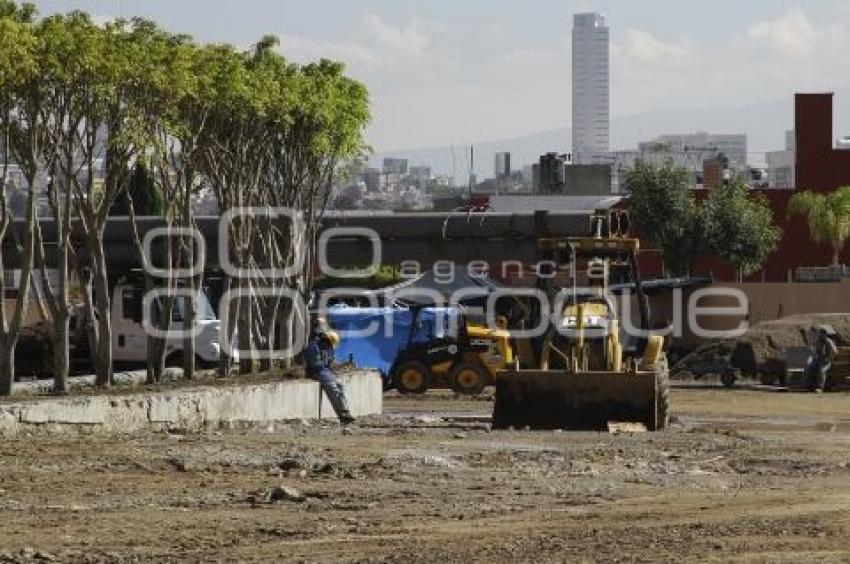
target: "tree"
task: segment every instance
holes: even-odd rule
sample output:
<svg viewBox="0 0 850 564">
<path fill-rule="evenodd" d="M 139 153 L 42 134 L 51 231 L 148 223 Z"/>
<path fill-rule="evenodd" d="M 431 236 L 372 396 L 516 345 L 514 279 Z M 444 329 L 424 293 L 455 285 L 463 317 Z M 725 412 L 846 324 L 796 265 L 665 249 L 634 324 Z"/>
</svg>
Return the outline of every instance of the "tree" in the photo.
<svg viewBox="0 0 850 564">
<path fill-rule="evenodd" d="M 741 275 L 748 275 L 760 268 L 770 253 L 774 251 L 781 236 L 781 230 L 774 225 L 773 213 L 764 196 L 751 193 L 747 185 L 741 179 L 735 179 L 726 185 L 713 189 L 704 204 L 702 210 L 704 234 L 709 251 L 729 261 Z"/>
<path fill-rule="evenodd" d="M 43 101 L 39 84 L 39 72 L 36 54 L 37 41 L 32 22 L 34 11 L 32 5 L 26 4 L 20 8 L 13 2 L 0 0 L 0 125 L 4 139 L 2 170 L 2 184 L 0 188 L 0 242 L 5 237 L 22 238 L 15 241 L 21 257 L 21 273 L 14 313 L 8 320 L 5 301 L 5 280 L 0 280 L 0 339 L 0 395 L 11 395 L 14 378 L 15 351 L 29 302 L 30 277 L 34 266 L 37 180 L 42 169 L 42 139 L 35 124 L 40 118 Z M 28 192 L 23 233 L 10 233 L 12 218 L 7 202 L 5 189 L 10 153 L 20 165 L 26 179 Z M 6 267 L 0 252 L 0 271 L 5 272 Z"/>
<path fill-rule="evenodd" d="M 229 46 L 208 46 L 198 53 L 198 72 L 202 76 L 198 96 L 211 104 L 205 127 L 199 141 L 198 162 L 201 173 L 213 189 L 222 213 L 243 208 L 257 207 L 266 204 L 261 192 L 261 179 L 268 161 L 266 115 L 268 98 L 275 89 L 260 73 L 253 73 L 248 64 L 248 56 Z M 249 268 L 253 242 L 257 235 L 253 217 L 243 215 L 227 224 L 230 263 L 238 268 Z M 231 339 L 235 333 L 238 338 L 240 350 L 250 349 L 252 336 L 249 299 L 231 300 L 226 313 L 227 325 L 222 327 L 222 338 Z M 244 277 L 235 277 L 225 273 L 224 286 L 228 291 L 236 287 L 241 292 L 250 291 L 250 280 Z M 218 370 L 223 377 L 229 372 L 231 362 L 223 349 Z M 254 362 L 243 354 L 239 364 L 242 372 L 250 371 Z"/>
<path fill-rule="evenodd" d="M 129 38 L 136 50 L 145 54 L 139 61 L 137 86 L 128 93 L 128 105 L 134 108 L 143 139 L 138 144 L 151 172 L 145 179 L 145 191 L 133 190 L 133 177 L 125 197 L 139 260 L 143 267 L 146 293 L 154 289 L 154 281 L 142 252 L 136 225 L 136 212 L 144 213 L 145 203 L 154 194 L 158 211 L 168 229 L 195 227 L 190 201 L 197 188 L 194 163 L 198 137 L 204 123 L 204 112 L 195 110 L 204 104 L 196 94 L 198 78 L 194 66 L 197 47 L 187 36 L 170 34 L 161 30 L 152 22 L 137 18 L 133 20 Z M 170 328 L 175 301 L 173 294 L 179 283 L 172 270 L 179 265 L 186 268 L 194 263 L 193 238 L 161 239 L 165 257 L 165 268 L 170 275 L 162 282 L 166 295 L 155 299 L 151 322 L 159 329 L 165 331 Z M 196 321 L 194 300 L 183 300 L 183 327 L 187 335 L 183 345 L 184 377 L 192 378 L 194 371 L 194 337 L 191 331 Z M 166 341 L 152 335 L 148 337 L 147 374 L 149 383 L 159 381 L 165 369 Z M 191 292 L 200 286 L 200 274 L 185 280 L 185 287 Z M 143 165 L 137 160 L 136 171 Z"/>
<path fill-rule="evenodd" d="M 81 103 L 83 114 L 79 150 L 86 170 L 74 180 L 74 200 L 89 257 L 89 276 L 84 278 L 86 303 L 90 319 L 96 320 L 90 326 L 97 386 L 109 386 L 112 382 L 112 337 L 110 284 L 103 237 L 110 210 L 125 193 L 136 161 L 150 148 L 152 136 L 150 114 L 145 112 L 145 105 L 160 95 L 160 84 L 167 72 L 160 65 L 162 58 L 156 48 L 157 32 L 143 20 L 128 22 L 119 20 L 100 27 L 91 25 L 86 39 L 91 41 L 95 54 L 86 70 L 87 83 L 82 91 L 84 99 Z M 96 168 L 103 158 L 103 183 L 95 183 Z"/>
<path fill-rule="evenodd" d="M 625 174 L 625 184 L 630 194 L 630 206 L 634 222 L 641 237 L 648 243 L 659 248 L 663 255 L 666 267 L 676 275 L 686 274 L 694 258 L 707 249 L 702 234 L 702 215 L 691 192 L 690 175 L 686 168 L 674 166 L 672 162 L 657 164 L 639 160 Z"/>
<path fill-rule="evenodd" d="M 40 119 L 32 125 L 41 129 L 42 151 L 49 177 L 47 193 L 54 234 L 55 256 L 47 259 L 40 221 L 35 224 L 36 243 L 35 248 L 41 278 L 40 293 L 36 302 L 45 320 L 53 357 L 54 391 L 65 394 L 70 367 L 69 348 L 69 325 L 71 314 L 70 286 L 71 272 L 71 236 L 73 213 L 73 178 L 79 174 L 81 165 L 77 149 L 77 135 L 82 119 L 80 104 L 80 78 L 86 76 L 86 70 L 92 61 L 91 23 L 86 16 L 77 11 L 66 16 L 58 15 L 43 19 L 37 26 L 38 47 L 37 54 L 40 65 L 39 82 L 42 88 L 43 108 Z M 51 266 L 58 273 L 55 286 L 46 273 Z"/>
<path fill-rule="evenodd" d="M 296 233 L 290 225 L 272 223 L 272 229 L 260 230 L 260 252 L 251 257 L 255 266 L 282 268 L 290 264 L 297 248 L 304 255 L 300 270 L 285 278 L 254 277 L 251 281 L 254 285 L 275 290 L 283 289 L 294 291 L 306 303 L 315 270 L 312 251 L 322 215 L 327 204 L 332 180 L 346 160 L 364 151 L 362 131 L 369 119 L 368 97 L 365 87 L 344 75 L 344 65 L 326 60 L 301 67 L 294 66 L 272 50 L 277 41 L 267 37 L 258 44 L 249 61 L 250 69 L 260 73 L 277 86 L 268 102 L 269 158 L 260 190 L 270 206 L 287 208 L 299 214 L 302 230 Z M 293 306 L 292 300 L 260 298 L 255 316 L 264 342 L 270 353 L 278 347 L 291 350 L 295 329 L 305 330 L 307 322 Z"/>
<path fill-rule="evenodd" d="M 228 337 L 236 332 L 240 350 L 272 349 L 282 334 L 284 342 L 292 334 L 293 310 L 278 299 L 258 296 L 256 290 L 292 289 L 306 296 L 312 277 L 310 250 L 329 194 L 330 182 L 340 162 L 363 148 L 362 132 L 369 118 L 367 92 L 362 85 L 344 76 L 342 65 L 325 60 L 301 67 L 290 63 L 274 50 L 278 40 L 266 36 L 250 51 L 242 54 L 227 46 L 204 47 L 200 52 L 203 68 L 198 97 L 212 103 L 203 132 L 198 140 L 198 170 L 216 194 L 221 212 L 250 207 L 288 208 L 300 214 L 303 229 L 295 230 L 281 218 L 241 216 L 227 225 L 231 263 L 242 270 L 242 276 L 225 275 L 225 289 L 238 288 L 240 293 L 252 295 L 252 300 L 232 300 L 227 310 L 228 325 L 222 333 Z M 284 279 L 260 275 L 262 270 L 289 265 L 296 248 L 307 250 L 303 270 Z M 253 371 L 256 365 L 247 353 L 240 358 L 240 371 Z M 219 369 L 225 375 L 231 362 L 223 354 Z"/>
<path fill-rule="evenodd" d="M 134 166 L 129 181 L 127 192 L 135 206 L 135 213 L 144 216 L 159 216 L 162 212 L 163 205 L 161 196 L 156 187 L 153 175 L 146 164 L 139 160 Z M 124 199 L 116 201 L 109 213 L 113 216 L 124 216 L 129 215 L 128 202 Z"/>
<path fill-rule="evenodd" d="M 11 322 L 0 308 L 0 364 L 3 368 L 0 394 L 11 391 L 14 345 L 26 311 L 31 276 L 37 260 L 44 293 L 36 303 L 47 320 L 58 356 L 56 386 L 62 392 L 67 371 L 70 265 L 75 266 L 82 281 L 97 385 L 108 386 L 112 380 L 111 291 L 103 238 L 110 214 L 128 213 L 141 265 L 145 267 L 135 219 L 137 213 L 158 213 L 168 226 L 193 227 L 192 197 L 201 186 L 212 188 L 221 211 L 250 207 L 287 207 L 304 217 L 304 230 L 263 217 L 243 217 L 229 225 L 231 264 L 247 269 L 245 276 L 226 277 L 226 286 L 253 290 L 293 288 L 306 297 L 313 275 L 312 248 L 333 178 L 341 162 L 363 151 L 363 130 L 369 118 L 366 88 L 345 76 L 343 65 L 325 60 L 304 67 L 289 62 L 277 52 L 277 38 L 264 37 L 247 53 L 226 45 L 197 45 L 187 36 L 170 34 L 142 18 L 97 25 L 83 11 L 36 20 L 33 6 L 0 0 L 0 125 L 3 134 L 0 186 L 0 239 L 16 239 L 22 272 L 18 304 Z M 292 310 L 281 312 L 279 299 L 254 296 L 231 303 L 230 323 L 239 323 L 239 349 L 273 346 L 282 323 L 292 325 Z M 5 188 L 8 165 L 13 159 L 21 168 L 28 189 L 22 207 L 26 223 L 9 236 L 11 221 Z M 188 237 L 162 238 L 168 269 L 194 264 L 194 247 Z M 303 268 L 282 279 L 260 276 L 261 270 L 288 266 L 296 249 L 308 248 Z M 54 229 L 40 230 L 35 201 L 46 182 Z M 194 340 L 190 336 L 184 343 L 186 376 L 192 377 Z M 183 329 L 194 327 L 194 303 L 188 299 Z M 156 350 L 149 344 L 149 377 L 156 381 Z M 161 317 L 170 324 L 171 298 L 166 297 Z M 201 286 L 199 275 L 183 281 L 190 290 Z M 51 267 L 60 273 L 55 287 L 45 272 Z M 71 247 L 71 229 L 81 242 L 85 248 Z M 165 283 L 172 289 L 179 283 L 171 276 Z M 153 289 L 153 278 L 146 274 L 146 288 Z M 254 363 L 246 357 L 242 370 Z"/>
<path fill-rule="evenodd" d="M 363 85 L 345 76 L 343 64 L 324 59 L 302 68 L 301 94 L 294 112 L 293 124 L 277 145 L 272 145 L 275 151 L 273 182 L 270 191 L 274 205 L 285 205 L 299 211 L 304 225 L 304 233 L 299 241 L 290 241 L 304 248 L 306 256 L 300 272 L 285 283 L 298 292 L 306 304 L 313 281 L 313 276 L 316 270 L 314 250 L 322 216 L 326 207 L 333 178 L 347 159 L 366 152 L 362 131 L 370 119 L 368 93 Z M 292 307 L 284 310 L 280 320 L 282 337 L 287 341 L 283 343 L 288 349 L 297 322 L 304 331 L 308 319 L 294 319 Z"/>
<path fill-rule="evenodd" d="M 850 186 L 845 186 L 827 194 L 823 194 L 807 191 L 794 194 L 788 204 L 788 216 L 805 215 L 813 241 L 817 243 L 828 243 L 831 247 L 833 252 L 831 265 L 836 266 L 840 265 L 840 255 L 843 248 L 850 238 Z"/>
</svg>

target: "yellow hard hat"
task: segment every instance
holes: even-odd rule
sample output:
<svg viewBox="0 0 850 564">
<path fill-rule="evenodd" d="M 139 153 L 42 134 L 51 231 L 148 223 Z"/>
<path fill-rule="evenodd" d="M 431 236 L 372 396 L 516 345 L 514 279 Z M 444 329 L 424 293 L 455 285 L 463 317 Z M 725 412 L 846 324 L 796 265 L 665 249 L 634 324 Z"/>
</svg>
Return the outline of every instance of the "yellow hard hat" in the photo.
<svg viewBox="0 0 850 564">
<path fill-rule="evenodd" d="M 324 332 L 324 336 L 327 338 L 331 345 L 334 348 L 339 344 L 340 340 L 339 334 L 332 330 L 329 329 Z"/>
</svg>

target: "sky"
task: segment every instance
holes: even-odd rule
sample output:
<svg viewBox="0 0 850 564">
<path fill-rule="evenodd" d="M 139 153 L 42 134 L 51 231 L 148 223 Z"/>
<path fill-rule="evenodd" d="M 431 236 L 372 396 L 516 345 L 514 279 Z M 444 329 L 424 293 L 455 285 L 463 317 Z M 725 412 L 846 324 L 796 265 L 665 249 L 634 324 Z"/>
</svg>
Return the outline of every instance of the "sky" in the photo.
<svg viewBox="0 0 850 564">
<path fill-rule="evenodd" d="M 34 2 L 43 14 L 82 8 L 98 18 L 140 15 L 154 19 L 169 30 L 192 33 L 198 41 L 225 42 L 248 47 L 265 33 L 280 36 L 282 54 L 300 63 L 326 57 L 346 62 L 349 74 L 364 83 L 370 91 L 372 118 L 366 140 L 378 151 L 458 144 L 508 138 L 570 125 L 570 34 L 573 13 L 591 11 L 603 13 L 611 30 L 611 111 L 613 118 L 668 109 L 733 108 L 788 99 L 797 91 L 850 91 L 850 0 L 713 0 L 709 2 L 670 0 L 275 0 L 39 0 Z"/>
</svg>

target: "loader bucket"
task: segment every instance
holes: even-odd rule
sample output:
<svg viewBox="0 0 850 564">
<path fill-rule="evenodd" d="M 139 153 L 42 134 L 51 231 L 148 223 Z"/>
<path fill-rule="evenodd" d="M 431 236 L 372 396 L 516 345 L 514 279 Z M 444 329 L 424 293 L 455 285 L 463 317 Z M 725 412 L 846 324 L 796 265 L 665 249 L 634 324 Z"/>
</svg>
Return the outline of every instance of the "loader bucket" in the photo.
<svg viewBox="0 0 850 564">
<path fill-rule="evenodd" d="M 645 424 L 650 431 L 665 428 L 667 421 L 667 372 L 590 372 L 572 373 L 556 370 L 501 371 L 497 377 L 492 429 L 516 429 L 604 429 L 608 422 L 636 422 Z"/>
</svg>

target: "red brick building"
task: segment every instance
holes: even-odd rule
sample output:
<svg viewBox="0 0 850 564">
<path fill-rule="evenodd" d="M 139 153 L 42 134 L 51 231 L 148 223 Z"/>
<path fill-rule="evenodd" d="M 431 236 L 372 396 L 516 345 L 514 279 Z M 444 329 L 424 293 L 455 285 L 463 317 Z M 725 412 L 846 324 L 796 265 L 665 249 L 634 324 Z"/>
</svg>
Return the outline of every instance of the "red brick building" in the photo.
<svg viewBox="0 0 850 564">
<path fill-rule="evenodd" d="M 820 192 L 830 192 L 841 186 L 850 185 L 850 150 L 836 150 L 833 145 L 833 93 L 819 93 L 815 94 L 795 94 L 796 178 L 797 189 L 793 190 L 783 189 L 760 190 L 767 198 L 773 210 L 776 223 L 783 229 L 783 235 L 777 249 L 766 261 L 763 269 L 749 277 L 751 281 L 785 282 L 796 267 L 827 266 L 831 262 L 832 252 L 828 244 L 814 245 L 804 216 L 787 217 L 787 208 L 790 198 L 799 190 L 810 190 Z M 733 269 L 719 257 L 702 257 L 695 262 L 694 275 L 712 275 L 720 281 L 734 281 L 736 277 Z M 842 263 L 850 263 L 850 244 L 844 250 L 841 256 Z M 698 198 L 706 197 L 704 192 Z"/>
</svg>

